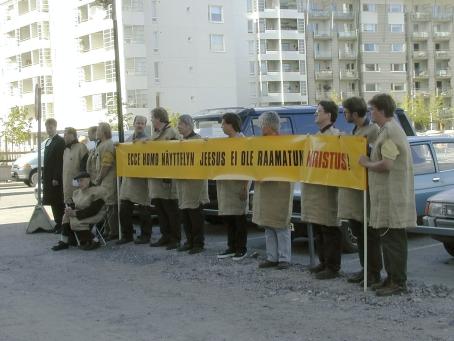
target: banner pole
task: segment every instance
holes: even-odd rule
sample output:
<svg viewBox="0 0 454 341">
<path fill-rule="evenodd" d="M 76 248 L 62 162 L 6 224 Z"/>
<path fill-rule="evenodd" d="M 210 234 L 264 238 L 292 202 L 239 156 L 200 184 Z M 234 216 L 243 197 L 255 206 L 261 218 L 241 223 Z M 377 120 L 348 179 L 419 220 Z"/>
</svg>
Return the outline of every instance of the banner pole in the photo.
<svg viewBox="0 0 454 341">
<path fill-rule="evenodd" d="M 363 260 L 364 268 L 363 280 L 364 284 L 364 292 L 367 292 L 367 287 L 368 257 L 368 245 L 367 241 L 368 239 L 367 232 L 367 227 L 368 223 L 367 218 L 367 190 L 363 190 L 363 205 L 364 209 L 363 222 L 363 242 L 364 248 L 363 246 L 364 252 Z"/>
<path fill-rule="evenodd" d="M 119 196 L 120 190 L 120 177 L 117 176 L 116 178 L 117 182 L 117 203 L 118 207 L 117 212 L 118 218 L 118 227 L 119 231 L 118 232 L 119 236 L 119 240 L 122 239 L 122 232 L 120 216 L 120 194 Z"/>
</svg>

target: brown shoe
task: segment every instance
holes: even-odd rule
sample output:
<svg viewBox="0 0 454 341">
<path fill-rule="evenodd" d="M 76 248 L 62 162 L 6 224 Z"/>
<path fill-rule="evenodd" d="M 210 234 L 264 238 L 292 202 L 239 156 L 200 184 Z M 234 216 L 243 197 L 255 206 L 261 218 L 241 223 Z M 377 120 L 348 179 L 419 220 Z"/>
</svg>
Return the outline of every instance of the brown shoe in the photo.
<svg viewBox="0 0 454 341">
<path fill-rule="evenodd" d="M 360 283 L 363 279 L 364 275 L 363 271 L 358 271 L 351 275 L 347 280 L 348 283 Z"/>
<path fill-rule="evenodd" d="M 324 270 L 317 273 L 316 272 L 315 278 L 319 280 L 333 279 L 339 276 L 339 275 L 338 271 L 334 271 L 328 268 Z"/>
<path fill-rule="evenodd" d="M 400 285 L 393 283 L 389 284 L 391 285 L 376 290 L 376 296 L 384 297 L 387 296 L 404 294 L 408 293 L 406 285 Z"/>
<path fill-rule="evenodd" d="M 326 267 L 322 264 L 320 264 L 314 267 L 309 268 L 310 273 L 311 273 L 315 274 L 320 272 L 324 270 L 325 268 Z"/>
<path fill-rule="evenodd" d="M 278 262 L 274 262 L 267 260 L 264 261 L 260 263 L 259 263 L 258 267 L 261 268 L 267 268 L 276 267 L 278 264 Z"/>
<path fill-rule="evenodd" d="M 290 263 L 289 262 L 281 261 L 279 262 L 278 263 L 276 269 L 280 270 L 284 270 L 289 268 L 290 267 Z"/>
<path fill-rule="evenodd" d="M 380 274 L 368 274 L 367 279 L 367 286 L 370 287 L 373 285 L 380 284 L 381 282 L 381 278 Z M 364 280 L 361 280 L 359 284 L 361 285 L 359 286 L 364 286 Z"/>
<path fill-rule="evenodd" d="M 387 278 L 382 281 L 383 282 L 376 283 L 371 285 L 371 289 L 374 291 L 381 289 L 390 285 L 390 280 Z"/>
</svg>

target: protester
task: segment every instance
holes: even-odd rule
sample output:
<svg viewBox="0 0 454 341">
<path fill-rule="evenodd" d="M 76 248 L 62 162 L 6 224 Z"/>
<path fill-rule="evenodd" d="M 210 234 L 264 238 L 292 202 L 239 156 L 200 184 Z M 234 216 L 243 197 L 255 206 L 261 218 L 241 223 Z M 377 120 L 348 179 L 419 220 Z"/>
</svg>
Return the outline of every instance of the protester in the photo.
<svg viewBox="0 0 454 341">
<path fill-rule="evenodd" d="M 149 194 L 156 209 L 160 225 L 161 237 L 158 241 L 152 243 L 149 245 L 153 247 L 166 246 L 167 250 L 176 249 L 180 246 L 181 234 L 181 230 L 179 213 L 175 182 L 171 179 L 150 179 L 148 182 L 149 190 Z M 151 116 L 152 114 L 153 133 L 151 137 L 152 141 L 175 140 L 179 140 L 181 137 L 175 128 L 171 127 L 167 111 L 163 108 L 158 108 L 152 109 Z"/>
<path fill-rule="evenodd" d="M 189 254 L 195 254 L 204 251 L 204 222 L 203 205 L 209 203 L 208 190 L 208 180 L 197 180 L 177 179 L 176 184 L 179 209 L 186 237 L 186 242 L 178 248 L 178 251 L 188 251 Z M 178 120 L 178 130 L 184 140 L 199 139 L 202 137 L 195 133 L 193 120 L 190 115 L 181 115 Z"/>
<path fill-rule="evenodd" d="M 361 266 L 364 267 L 364 236 L 363 232 L 364 214 L 363 192 L 358 190 L 343 188 L 339 188 L 338 203 L 338 218 L 348 220 L 351 229 L 357 240 L 359 258 Z M 371 146 L 377 138 L 379 129 L 377 125 L 371 122 L 366 115 L 367 111 L 367 106 L 364 100 L 359 97 L 351 97 L 344 100 L 342 104 L 346 121 L 354 124 L 352 135 L 365 137 L 367 140 L 367 145 Z M 380 282 L 380 272 L 382 268 L 382 263 L 380 247 L 380 240 L 378 230 L 368 227 L 367 232 L 367 248 L 368 252 L 367 261 L 367 281 L 368 286 Z M 353 274 L 347 281 L 351 283 L 362 283 L 364 269 Z"/>
<path fill-rule="evenodd" d="M 108 221 L 106 225 L 106 231 L 104 231 L 108 240 L 113 240 L 118 239 L 118 212 L 117 199 L 115 153 L 114 142 L 113 144 L 112 137 L 111 128 L 109 124 L 105 122 L 101 122 L 98 126 L 97 131 L 97 139 L 99 142 L 96 148 L 96 176 L 94 183 L 104 189 L 105 197 L 104 199 L 107 210 Z"/>
<path fill-rule="evenodd" d="M 83 144 L 78 142 L 76 129 L 69 127 L 65 128 L 64 135 L 64 139 L 66 146 L 63 156 L 63 187 L 64 201 L 67 205 L 72 202 L 72 195 L 74 191 L 78 188 L 74 186 L 73 181 L 74 177 L 82 170 L 85 170 L 86 164 L 82 162 L 85 156 L 88 152 L 87 147 Z"/>
<path fill-rule="evenodd" d="M 406 292 L 407 270 L 407 239 L 406 228 L 416 226 L 416 216 L 413 167 L 411 152 L 406 134 L 393 118 L 396 105 L 391 96 L 387 94 L 377 94 L 369 102 L 371 109 L 372 120 L 380 127 L 378 138 L 372 148 L 370 158 L 364 155 L 359 160 L 360 164 L 367 168 L 371 203 L 370 225 L 379 231 L 383 254 L 384 266 L 388 277 L 381 283 L 372 286 L 376 291 L 377 296 L 387 296 Z"/>
<path fill-rule="evenodd" d="M 54 232 L 59 234 L 61 231 L 62 218 L 64 213 L 63 186 L 62 188 L 63 159 L 63 155 L 65 148 L 65 141 L 62 137 L 58 135 L 56 130 L 57 126 L 57 121 L 52 118 L 48 118 L 45 123 L 46 131 L 48 135 L 44 150 L 43 171 L 42 177 L 43 189 L 43 205 L 50 205 L 51 207 L 55 223 Z"/>
<path fill-rule="evenodd" d="M 288 269 L 291 259 L 291 222 L 293 191 L 293 184 L 288 182 L 274 181 L 255 181 L 254 187 L 253 206 L 253 214 L 252 221 L 265 229 L 266 247 L 266 260 L 259 264 L 259 268 L 266 268 L 275 267 L 278 269 Z M 262 136 L 275 136 L 279 135 L 280 125 L 280 119 L 276 112 L 269 111 L 261 114 L 259 118 L 259 125 L 262 131 Z"/>
<path fill-rule="evenodd" d="M 247 226 L 246 215 L 248 208 L 248 202 L 249 182 L 241 180 L 216 180 L 218 207 L 218 215 L 222 217 L 228 233 L 227 242 L 228 248 L 223 252 L 217 255 L 218 260 L 230 257 L 234 260 L 240 260 L 247 256 Z M 222 127 L 223 131 L 229 138 L 244 137 L 241 131 L 241 119 L 237 114 L 231 113 L 225 113 L 222 119 Z"/>
<path fill-rule="evenodd" d="M 138 209 L 140 220 L 141 235 L 133 242 L 136 244 L 148 244 L 150 240 L 152 228 L 152 222 L 149 210 L 150 204 L 148 189 L 148 180 L 144 178 L 135 178 L 123 177 L 120 192 L 120 220 L 122 231 L 122 238 L 116 244 L 125 244 L 133 241 L 134 228 L 133 227 L 133 218 L 134 204 L 138 204 Z M 128 141 L 136 142 L 139 141 L 146 140 L 147 136 L 145 132 L 147 117 L 138 115 L 134 119 L 134 132 Z"/>
<path fill-rule="evenodd" d="M 301 221 L 312 224 L 315 228 L 317 253 L 319 258 L 319 265 L 310 269 L 311 273 L 315 273 L 315 278 L 321 280 L 334 278 L 338 276 L 341 264 L 342 240 L 342 234 L 337 217 L 337 211 L 338 205 L 337 201 L 338 191 L 337 187 L 304 183 L 303 182 L 301 192 Z M 315 122 L 320 130 L 316 135 L 339 135 L 340 131 L 333 126 L 337 118 L 338 110 L 338 106 L 332 101 L 321 101 L 318 105 L 315 115 Z"/>
<path fill-rule="evenodd" d="M 77 189 L 73 192 L 72 203 L 67 205 L 63 219 L 61 239 L 51 250 L 57 251 L 69 248 L 69 237 L 72 232 L 78 237 L 80 245 L 79 247 L 84 250 L 92 250 L 98 248 L 100 244 L 98 241 L 94 241 L 92 233 L 90 231 L 92 225 L 97 223 L 102 219 L 105 214 L 104 205 L 104 199 L 105 195 L 103 187 L 95 186 L 90 180 L 90 175 L 84 171 L 78 174 L 73 180 L 77 181 L 79 185 L 79 189 Z"/>
<path fill-rule="evenodd" d="M 85 144 L 87 145 L 88 153 L 86 156 L 86 170 L 90 175 L 91 182 L 95 180 L 97 175 L 96 166 L 96 148 L 99 142 L 97 139 L 97 126 L 93 126 L 88 129 L 88 135 L 89 143 Z M 92 144 L 93 144 L 92 148 L 88 148 Z"/>
</svg>

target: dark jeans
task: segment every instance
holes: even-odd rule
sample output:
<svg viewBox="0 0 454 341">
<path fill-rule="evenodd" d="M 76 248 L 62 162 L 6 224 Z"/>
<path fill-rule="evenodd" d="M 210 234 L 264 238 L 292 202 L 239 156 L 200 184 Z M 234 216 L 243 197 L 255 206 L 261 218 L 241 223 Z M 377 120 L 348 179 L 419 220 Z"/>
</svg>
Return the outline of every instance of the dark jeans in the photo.
<svg viewBox="0 0 454 341">
<path fill-rule="evenodd" d="M 175 199 L 153 199 L 153 202 L 156 208 L 159 221 L 161 234 L 164 241 L 173 243 L 174 242 L 179 243 L 181 240 L 181 228 L 179 211 L 178 206 L 178 201 Z"/>
<path fill-rule="evenodd" d="M 380 235 L 379 230 L 368 227 L 367 230 L 367 245 L 368 273 L 375 275 L 379 275 L 383 267 L 382 260 L 380 244 Z M 357 238 L 358 252 L 361 266 L 364 267 L 364 242 L 363 223 L 355 220 L 349 220 L 351 230 L 356 238 Z"/>
<path fill-rule="evenodd" d="M 120 219 L 122 231 L 123 238 L 132 238 L 134 233 L 133 224 L 133 217 L 134 203 L 128 200 L 121 200 L 120 205 Z M 147 207 L 139 204 L 139 212 L 141 232 L 141 237 L 149 239 L 151 235 L 152 225 L 152 219 Z"/>
<path fill-rule="evenodd" d="M 180 209 L 184 229 L 188 245 L 192 247 L 197 247 L 204 248 L 204 215 L 202 205 L 197 208 L 193 209 Z"/>
<path fill-rule="evenodd" d="M 243 253 L 247 252 L 247 228 L 246 215 L 226 215 L 222 217 L 224 222 L 227 227 L 228 233 L 228 248 L 233 251 L 237 253 Z"/>
<path fill-rule="evenodd" d="M 405 285 L 407 280 L 407 258 L 408 254 L 407 243 L 407 233 L 405 229 L 392 229 L 383 228 L 379 229 L 380 237 L 382 246 L 384 265 L 389 280 L 398 285 Z"/>
<path fill-rule="evenodd" d="M 62 224 L 62 219 L 64 214 L 65 206 L 63 202 L 56 204 L 55 203 L 51 205 L 51 209 L 53 214 L 54 220 L 56 224 L 55 227 L 57 228 L 61 228 Z"/>
<path fill-rule="evenodd" d="M 341 263 L 342 243 L 342 232 L 340 228 L 336 226 L 330 227 L 325 226 L 316 224 L 313 224 L 315 232 L 316 240 L 316 248 L 320 263 L 326 268 L 336 272 L 340 270 Z"/>
</svg>

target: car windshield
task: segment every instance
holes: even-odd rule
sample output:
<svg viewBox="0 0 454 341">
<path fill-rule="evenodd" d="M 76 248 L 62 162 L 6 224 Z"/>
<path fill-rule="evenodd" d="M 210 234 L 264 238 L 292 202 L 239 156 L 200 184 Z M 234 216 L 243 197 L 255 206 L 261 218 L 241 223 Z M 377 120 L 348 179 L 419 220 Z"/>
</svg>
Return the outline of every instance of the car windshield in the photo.
<svg viewBox="0 0 454 341">
<path fill-rule="evenodd" d="M 205 138 L 205 137 L 214 138 L 226 137 L 221 126 L 221 121 L 220 119 L 212 118 L 213 119 L 209 119 L 197 120 L 195 122 L 194 131 L 201 136 Z"/>
</svg>

